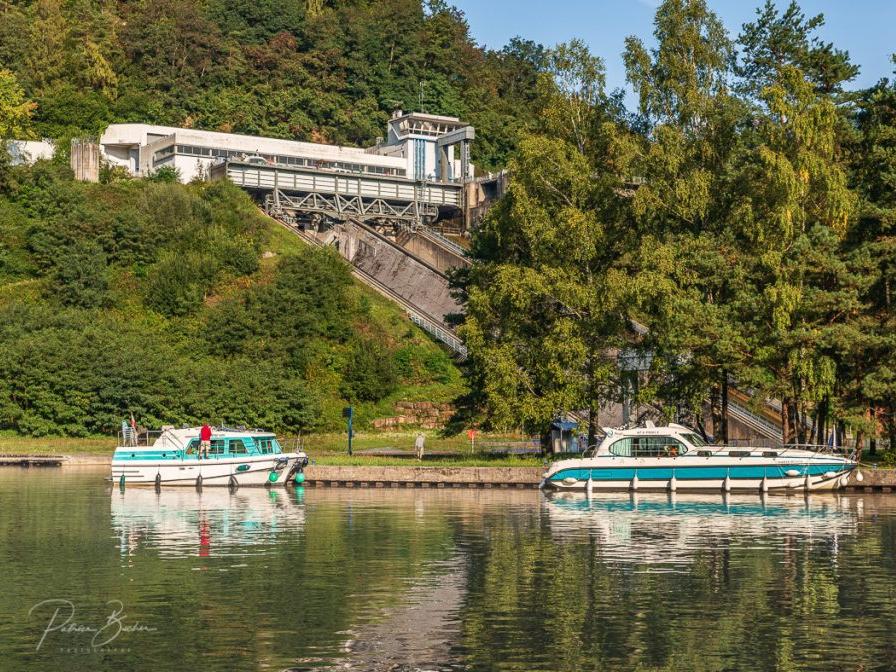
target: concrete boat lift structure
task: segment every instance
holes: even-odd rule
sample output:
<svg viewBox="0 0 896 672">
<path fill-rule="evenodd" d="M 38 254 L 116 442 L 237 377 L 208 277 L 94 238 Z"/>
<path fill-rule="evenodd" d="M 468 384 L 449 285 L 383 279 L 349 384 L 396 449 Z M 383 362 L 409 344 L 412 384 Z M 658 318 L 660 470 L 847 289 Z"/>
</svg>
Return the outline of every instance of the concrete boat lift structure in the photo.
<svg viewBox="0 0 896 672">
<path fill-rule="evenodd" d="M 352 264 L 356 276 L 403 307 L 410 318 L 463 358 L 467 352 L 451 326 L 450 315 L 462 310 L 450 292 L 448 275 L 452 269 L 469 265 L 463 248 L 437 231 L 433 226 L 450 220 L 462 233 L 464 221 L 483 210 L 482 178 L 474 179 L 474 167 L 470 161 L 470 146 L 475 137 L 475 129 L 458 118 L 397 110 L 387 124 L 387 137 L 367 149 L 145 124 L 113 124 L 95 142 L 73 141 L 71 160 L 79 179 L 96 180 L 100 164 L 119 166 L 140 177 L 168 167 L 176 170 L 183 182 L 199 179 L 226 179 L 251 193 L 266 213 L 298 234 L 304 241 L 333 246 Z"/>
</svg>

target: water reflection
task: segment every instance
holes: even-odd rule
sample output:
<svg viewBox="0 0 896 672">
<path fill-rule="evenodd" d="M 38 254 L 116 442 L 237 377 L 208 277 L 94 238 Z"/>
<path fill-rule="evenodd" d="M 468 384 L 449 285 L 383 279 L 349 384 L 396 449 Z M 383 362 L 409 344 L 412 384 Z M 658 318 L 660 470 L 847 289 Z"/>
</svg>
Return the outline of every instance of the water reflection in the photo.
<svg viewBox="0 0 896 672">
<path fill-rule="evenodd" d="M 774 547 L 786 539 L 801 539 L 822 543 L 838 543 L 839 538 L 856 532 L 861 509 L 857 500 L 833 495 L 822 497 L 771 497 L 746 494 L 722 494 L 602 493 L 590 499 L 575 493 L 545 494 L 544 508 L 551 523 L 552 536 L 558 541 L 579 541 L 585 536 L 596 539 L 602 559 L 653 564 L 686 564 L 692 562 L 702 549 L 717 548 L 721 543 L 757 547 Z"/>
<path fill-rule="evenodd" d="M 304 492 L 300 487 L 293 490 L 253 488 L 245 488 L 232 492 L 224 488 L 207 488 L 199 492 L 189 488 L 164 489 L 159 492 L 142 488 L 129 488 L 123 491 L 114 490 L 111 497 L 112 528 L 119 541 L 122 557 L 131 556 L 141 548 L 155 548 L 160 556 L 172 558 L 189 556 L 210 557 L 232 557 L 264 554 L 274 549 L 278 535 L 301 529 L 305 521 Z"/>
<path fill-rule="evenodd" d="M 91 671 L 182 668 L 216 672 L 272 670 L 497 670 L 521 672 L 589 669 L 712 672 L 720 670 L 896 670 L 892 625 L 896 620 L 896 498 L 886 495 L 792 497 L 737 495 L 598 494 L 590 502 L 581 494 L 546 496 L 534 490 L 388 489 L 308 488 L 304 494 L 280 489 L 191 490 L 112 489 L 104 485 L 105 473 L 0 472 L 0 575 L 12 577 L 0 592 L 0 669 Z M 130 620 L 156 629 L 122 634 L 117 652 L 86 650 L 74 656 L 69 648 L 86 645 L 78 632 L 55 632 L 39 653 L 34 650 L 44 625 L 27 610 L 47 598 L 65 598 L 77 605 L 79 622 L 95 623 L 107 618 L 106 599 L 121 600 Z"/>
</svg>

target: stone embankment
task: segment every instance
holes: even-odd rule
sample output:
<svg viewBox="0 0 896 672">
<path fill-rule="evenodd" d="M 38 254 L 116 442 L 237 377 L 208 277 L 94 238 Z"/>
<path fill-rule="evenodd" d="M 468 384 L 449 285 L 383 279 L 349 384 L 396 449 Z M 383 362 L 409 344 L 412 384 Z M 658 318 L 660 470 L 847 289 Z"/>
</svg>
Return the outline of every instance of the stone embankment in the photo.
<svg viewBox="0 0 896 672">
<path fill-rule="evenodd" d="M 845 488 L 849 492 L 863 492 L 861 491 L 873 492 L 878 491 L 887 493 L 896 491 L 896 469 L 869 469 L 864 467 L 859 470 L 862 476 L 862 481 L 857 480 L 856 473 L 852 473 Z"/>
<path fill-rule="evenodd" d="M 310 465 L 305 470 L 306 482 L 313 486 L 378 487 L 475 487 L 514 487 L 518 488 L 537 487 L 544 469 L 540 467 L 437 467 L 415 466 L 338 466 Z"/>
<path fill-rule="evenodd" d="M 372 421 L 372 425 L 378 429 L 396 428 L 408 425 L 418 426 L 424 429 L 437 429 L 445 426 L 454 413 L 455 409 L 451 404 L 428 402 L 399 402 L 395 403 L 396 416 L 381 418 Z"/>
</svg>

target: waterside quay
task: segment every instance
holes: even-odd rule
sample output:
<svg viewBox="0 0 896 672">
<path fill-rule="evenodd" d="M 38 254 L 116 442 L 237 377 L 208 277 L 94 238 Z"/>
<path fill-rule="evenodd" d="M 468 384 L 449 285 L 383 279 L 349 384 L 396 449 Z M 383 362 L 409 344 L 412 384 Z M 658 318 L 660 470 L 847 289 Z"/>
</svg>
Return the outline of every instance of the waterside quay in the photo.
<svg viewBox="0 0 896 672">
<path fill-rule="evenodd" d="M 452 467 L 413 465 L 401 466 L 337 466 L 312 464 L 305 468 L 306 485 L 313 487 L 411 488 L 537 488 L 545 468 L 539 467 Z M 72 456 L 52 455 L 0 455 L 0 466 L 13 466 L 84 467 L 107 466 L 110 462 L 110 456 L 85 454 Z M 862 481 L 857 480 L 855 472 L 850 475 L 848 483 L 840 492 L 876 492 L 891 493 L 896 492 L 896 469 L 878 469 L 861 467 Z"/>
</svg>

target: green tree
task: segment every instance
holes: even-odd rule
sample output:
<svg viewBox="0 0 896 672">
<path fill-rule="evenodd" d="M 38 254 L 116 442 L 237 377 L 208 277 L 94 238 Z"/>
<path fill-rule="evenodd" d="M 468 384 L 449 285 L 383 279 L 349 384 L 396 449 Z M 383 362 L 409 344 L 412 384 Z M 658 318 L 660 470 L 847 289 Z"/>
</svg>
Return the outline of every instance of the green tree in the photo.
<svg viewBox="0 0 896 672">
<path fill-rule="evenodd" d="M 825 25 L 822 13 L 807 19 L 796 1 L 792 0 L 781 13 L 772 0 L 766 0 L 765 4 L 756 11 L 756 21 L 744 25 L 737 42 L 743 47 L 736 72 L 741 79 L 740 87 L 746 92 L 758 96 L 764 88 L 771 85 L 776 80 L 776 73 L 785 63 L 797 67 L 814 86 L 818 92 L 829 95 L 841 91 L 842 84 L 853 79 L 859 72 L 859 67 L 850 62 L 848 52 L 837 49 L 830 43 L 824 42 L 814 33 Z"/>
<path fill-rule="evenodd" d="M 740 277 L 732 262 L 734 248 L 731 233 L 726 224 L 730 199 L 729 166 L 741 143 L 738 131 L 746 112 L 744 104 L 731 94 L 729 86 L 732 45 L 719 20 L 702 0 L 667 0 L 657 10 L 654 34 L 658 45 L 650 53 L 636 37 L 627 39 L 625 58 L 628 78 L 639 95 L 640 135 L 631 169 L 641 180 L 631 198 L 630 216 L 640 234 L 628 269 L 632 276 L 636 305 L 650 329 L 641 346 L 653 352 L 653 372 L 644 392 L 655 395 L 671 417 L 685 408 L 699 426 L 705 402 L 710 401 L 715 435 L 724 439 L 727 433 L 727 392 L 729 380 L 743 364 L 743 336 L 731 305 Z"/>
<path fill-rule="evenodd" d="M 492 425 L 544 432 L 550 419 L 562 411 L 591 409 L 593 437 L 599 404 L 617 395 L 617 377 L 612 347 L 622 345 L 626 322 L 625 283 L 612 269 L 625 228 L 617 223 L 621 180 L 611 169 L 614 143 L 622 143 L 616 121 L 606 115 L 603 87 L 603 64 L 575 40 L 550 51 L 548 71 L 542 78 L 538 133 L 524 135 L 511 162 L 511 184 L 508 194 L 492 211 L 474 239 L 471 270 L 458 278 L 467 310 L 461 331 L 470 350 L 470 374 Z"/>
<path fill-rule="evenodd" d="M 346 398 L 352 401 L 367 401 L 378 402 L 393 392 L 397 386 L 398 380 L 392 356 L 380 343 L 372 340 L 357 340 L 351 350 L 343 374 L 342 391 Z"/>
<path fill-rule="evenodd" d="M 0 69 L 0 139 L 28 139 L 34 136 L 31 126 L 31 117 L 36 106 L 33 102 L 27 100 L 23 90 L 16 77 L 10 70 Z"/>
<path fill-rule="evenodd" d="M 856 222 L 850 233 L 847 243 L 853 259 L 866 265 L 869 284 L 862 298 L 868 303 L 857 329 L 861 337 L 852 342 L 844 358 L 847 370 L 846 402 L 853 424 L 875 438 L 882 433 L 887 438 L 891 451 L 896 444 L 896 313 L 893 290 L 896 285 L 896 150 L 896 85 L 885 79 L 864 93 L 858 101 L 856 120 L 858 133 L 850 149 L 851 181 L 859 196 Z"/>
<path fill-rule="evenodd" d="M 103 307 L 108 301 L 108 269 L 106 256 L 101 246 L 94 241 L 86 240 L 78 240 L 69 248 L 64 248 L 53 261 L 53 269 L 50 276 L 50 293 L 64 305 L 86 308 Z"/>
</svg>

